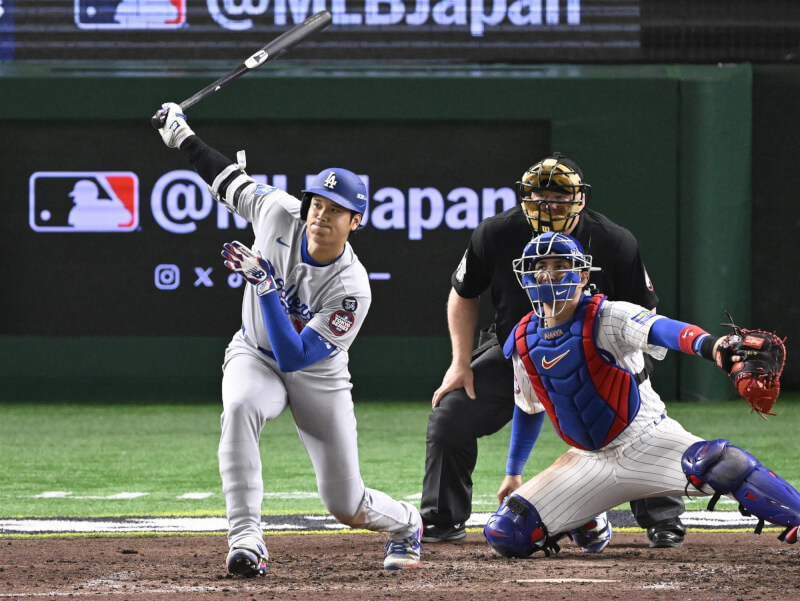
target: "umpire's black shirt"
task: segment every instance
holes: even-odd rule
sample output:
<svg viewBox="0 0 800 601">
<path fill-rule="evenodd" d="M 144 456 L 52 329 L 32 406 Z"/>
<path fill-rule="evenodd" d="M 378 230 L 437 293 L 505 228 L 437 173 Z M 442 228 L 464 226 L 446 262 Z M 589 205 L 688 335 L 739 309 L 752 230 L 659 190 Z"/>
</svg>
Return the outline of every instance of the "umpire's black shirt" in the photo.
<svg viewBox="0 0 800 601">
<path fill-rule="evenodd" d="M 521 205 L 517 206 L 482 221 L 474 231 L 464 257 L 451 278 L 452 286 L 459 295 L 466 298 L 476 298 L 490 287 L 498 340 L 502 344 L 518 321 L 532 309 L 528 295 L 520 285 L 512 268 L 512 261 L 522 256 L 525 247 L 532 237 L 532 230 L 521 210 Z M 628 301 L 650 309 L 656 307 L 658 300 L 643 263 L 637 241 L 630 231 L 597 212 L 586 208 L 580 214 L 578 225 L 571 235 L 580 241 L 586 254 L 592 255 L 592 265 L 603 269 L 598 272 L 591 272 L 590 282 L 596 286 L 596 291 L 605 294 L 612 300 Z"/>
</svg>

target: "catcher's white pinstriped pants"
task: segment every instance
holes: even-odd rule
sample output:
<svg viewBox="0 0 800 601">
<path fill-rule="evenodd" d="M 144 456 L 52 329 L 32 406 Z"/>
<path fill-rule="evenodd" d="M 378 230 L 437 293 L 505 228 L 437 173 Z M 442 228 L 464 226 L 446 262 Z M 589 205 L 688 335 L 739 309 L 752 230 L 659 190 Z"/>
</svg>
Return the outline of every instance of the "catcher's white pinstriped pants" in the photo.
<svg viewBox="0 0 800 601">
<path fill-rule="evenodd" d="M 601 513 L 630 500 L 654 496 L 685 495 L 687 480 L 681 466 L 681 460 L 685 450 L 700 438 L 686 431 L 677 421 L 665 417 L 655 424 L 651 423 L 636 432 L 626 432 L 630 437 L 618 445 L 595 451 L 588 451 L 572 448 L 557 459 L 552 465 L 523 484 L 515 493 L 530 501 L 538 512 L 549 533 L 553 535 L 579 527 Z M 689 494 L 693 496 L 705 495 L 690 486 Z"/>
</svg>

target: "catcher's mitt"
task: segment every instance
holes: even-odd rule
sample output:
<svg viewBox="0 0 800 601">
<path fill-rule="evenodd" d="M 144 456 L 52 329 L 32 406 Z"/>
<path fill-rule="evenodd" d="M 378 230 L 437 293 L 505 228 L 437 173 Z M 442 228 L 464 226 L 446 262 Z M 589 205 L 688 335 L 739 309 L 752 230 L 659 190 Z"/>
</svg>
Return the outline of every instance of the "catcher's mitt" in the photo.
<svg viewBox="0 0 800 601">
<path fill-rule="evenodd" d="M 767 419 L 764 414 L 775 415 L 771 411 L 780 393 L 780 377 L 784 368 L 786 353 L 784 340 L 773 333 L 762 330 L 749 330 L 740 328 L 734 324 L 732 318 L 729 325 L 734 331 L 719 342 L 715 355 L 717 365 L 730 376 L 738 392 L 752 406 L 751 413 L 756 410 L 762 418 Z"/>
</svg>

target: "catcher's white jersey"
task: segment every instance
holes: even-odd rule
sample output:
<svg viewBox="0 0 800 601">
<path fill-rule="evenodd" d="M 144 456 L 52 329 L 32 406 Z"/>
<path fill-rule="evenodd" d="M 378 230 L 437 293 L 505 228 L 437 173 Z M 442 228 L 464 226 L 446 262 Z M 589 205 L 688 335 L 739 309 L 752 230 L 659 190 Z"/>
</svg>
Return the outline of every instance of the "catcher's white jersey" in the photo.
<svg viewBox="0 0 800 601">
<path fill-rule="evenodd" d="M 682 453 L 700 438 L 688 432 L 677 422 L 666 416 L 665 406 L 647 378 L 639 387 L 641 404 L 639 412 L 633 422 L 606 446 L 596 451 L 572 448 L 556 460 L 554 464 L 525 483 L 515 492 L 534 504 L 550 534 L 566 531 L 582 525 L 595 516 L 622 503 L 645 497 L 685 494 L 686 479 L 681 466 Z M 597 318 L 595 342 L 598 350 L 610 353 L 619 365 L 632 373 L 639 373 L 644 367 L 643 351 L 659 361 L 665 357 L 667 348 L 647 344 L 650 328 L 654 322 L 662 317 L 633 303 L 606 301 L 601 305 Z M 536 396 L 518 352 L 514 351 L 513 360 L 515 375 L 515 402 L 526 413 L 544 412 L 544 408 Z M 701 495 L 700 491 L 694 490 L 690 494 Z"/>
<path fill-rule="evenodd" d="M 264 185 L 252 185 L 240 195 L 237 213 L 252 223 L 255 236 L 255 246 L 272 268 L 270 276 L 276 284 L 283 308 L 298 332 L 304 327 L 310 327 L 336 349 L 347 351 L 362 325 L 371 303 L 371 294 L 368 276 L 349 243 L 345 244 L 343 255 L 330 265 L 317 266 L 304 262 L 301 254 L 305 225 L 300 216 L 301 201 L 280 189 Z M 267 350 L 271 350 L 256 291 L 253 286 L 247 286 L 243 297 L 242 318 L 245 339 L 252 345 Z"/>
<path fill-rule="evenodd" d="M 643 352 L 658 360 L 662 360 L 666 355 L 668 349 L 646 343 L 652 323 L 664 317 L 627 302 L 606 300 L 601 304 L 598 318 L 596 344 L 598 350 L 610 353 L 618 365 L 634 374 L 640 373 L 645 367 Z M 652 386 L 649 378 L 638 386 L 641 404 L 636 418 L 618 437 L 611 441 L 607 447 L 622 444 L 641 430 L 643 424 L 651 423 L 666 414 L 665 405 Z M 513 358 L 515 377 L 515 402 L 524 411 L 531 414 L 545 410 L 536 396 L 518 353 L 515 351 Z"/>
</svg>

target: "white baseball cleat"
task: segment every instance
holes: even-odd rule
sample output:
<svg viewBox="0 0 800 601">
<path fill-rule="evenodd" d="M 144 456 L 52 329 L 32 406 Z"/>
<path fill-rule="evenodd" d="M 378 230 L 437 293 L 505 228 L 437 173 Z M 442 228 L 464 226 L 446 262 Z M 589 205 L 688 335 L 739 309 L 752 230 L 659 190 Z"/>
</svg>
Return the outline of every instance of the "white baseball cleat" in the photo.
<svg viewBox="0 0 800 601">
<path fill-rule="evenodd" d="M 267 564 L 268 554 L 266 548 L 263 544 L 257 544 L 258 549 L 253 549 L 242 547 L 232 547 L 229 552 L 226 559 L 226 565 L 228 573 L 235 576 L 249 577 L 264 576 L 267 571 Z"/>
<path fill-rule="evenodd" d="M 415 532 L 411 536 L 399 539 L 391 538 L 386 542 L 385 548 L 384 569 L 389 569 L 393 570 L 402 569 L 412 569 L 417 567 L 420 563 L 421 553 L 425 553 L 420 541 L 422 534 L 422 524 L 421 517 L 418 516 L 418 526 Z"/>
</svg>

